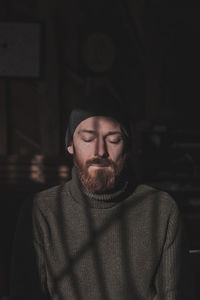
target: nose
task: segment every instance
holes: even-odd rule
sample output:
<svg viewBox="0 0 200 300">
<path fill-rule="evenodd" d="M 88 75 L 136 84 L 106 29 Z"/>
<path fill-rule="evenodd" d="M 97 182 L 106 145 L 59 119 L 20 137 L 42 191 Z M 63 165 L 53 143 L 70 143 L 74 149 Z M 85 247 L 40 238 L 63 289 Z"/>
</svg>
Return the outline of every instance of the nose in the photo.
<svg viewBox="0 0 200 300">
<path fill-rule="evenodd" d="M 95 156 L 103 157 L 107 157 L 108 155 L 108 153 L 106 143 L 104 139 L 102 138 L 103 139 L 99 139 L 101 138 L 97 139 L 95 152 Z"/>
</svg>

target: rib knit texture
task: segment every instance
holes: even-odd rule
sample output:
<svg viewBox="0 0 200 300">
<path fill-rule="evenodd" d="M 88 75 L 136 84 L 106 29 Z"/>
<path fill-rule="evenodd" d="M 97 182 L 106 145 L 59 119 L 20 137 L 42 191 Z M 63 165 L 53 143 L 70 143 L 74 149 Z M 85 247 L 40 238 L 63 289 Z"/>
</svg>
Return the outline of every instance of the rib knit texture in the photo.
<svg viewBox="0 0 200 300">
<path fill-rule="evenodd" d="M 100 195 L 93 195 L 82 188 L 74 170 L 72 180 L 64 185 L 51 188 L 36 195 L 32 203 L 27 206 L 20 219 L 15 244 L 11 288 L 11 300 L 38 300 L 42 299 L 61 300 L 176 300 L 193 299 L 188 289 L 186 263 L 188 254 L 183 241 L 180 215 L 175 202 L 168 194 L 146 185 L 141 185 L 136 188 L 125 182 L 120 188 L 112 194 Z"/>
</svg>

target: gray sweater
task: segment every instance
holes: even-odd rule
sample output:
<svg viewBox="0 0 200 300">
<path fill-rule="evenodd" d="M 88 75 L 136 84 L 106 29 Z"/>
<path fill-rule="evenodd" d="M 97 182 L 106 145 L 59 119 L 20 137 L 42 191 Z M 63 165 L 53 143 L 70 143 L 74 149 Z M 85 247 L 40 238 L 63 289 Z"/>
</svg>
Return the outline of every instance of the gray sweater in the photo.
<svg viewBox="0 0 200 300">
<path fill-rule="evenodd" d="M 38 300 L 42 299 L 63 300 L 192 300 L 188 287 L 186 263 L 188 254 L 183 241 L 180 215 L 174 200 L 166 193 L 145 185 L 141 185 L 136 188 L 126 184 L 114 193 L 103 195 L 93 195 L 83 190 L 74 171 L 72 180 L 61 186 L 51 188 L 36 195 L 32 202 L 27 202 L 19 222 L 14 249 L 11 285 L 11 300 Z"/>
</svg>

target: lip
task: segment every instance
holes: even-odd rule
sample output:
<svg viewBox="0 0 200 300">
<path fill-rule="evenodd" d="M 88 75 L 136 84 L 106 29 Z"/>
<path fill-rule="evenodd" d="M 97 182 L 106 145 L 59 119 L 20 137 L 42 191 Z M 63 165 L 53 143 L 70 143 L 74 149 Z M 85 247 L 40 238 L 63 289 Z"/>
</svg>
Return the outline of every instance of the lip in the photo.
<svg viewBox="0 0 200 300">
<path fill-rule="evenodd" d="M 105 168 L 109 166 L 106 165 L 96 164 L 92 164 L 91 167 L 98 168 Z"/>
</svg>

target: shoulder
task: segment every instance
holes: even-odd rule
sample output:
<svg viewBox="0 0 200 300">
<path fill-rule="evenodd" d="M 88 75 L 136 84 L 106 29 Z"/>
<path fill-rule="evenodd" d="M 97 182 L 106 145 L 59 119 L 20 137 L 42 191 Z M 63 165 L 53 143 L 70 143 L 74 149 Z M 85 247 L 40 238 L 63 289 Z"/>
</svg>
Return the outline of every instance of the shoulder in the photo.
<svg viewBox="0 0 200 300">
<path fill-rule="evenodd" d="M 136 199 L 137 197 L 140 201 L 141 205 L 148 207 L 154 207 L 158 210 L 161 210 L 169 213 L 174 212 L 179 213 L 179 210 L 175 200 L 168 192 L 159 189 L 150 185 L 144 184 L 140 184 L 142 185 L 138 185 L 134 193 L 135 193 Z"/>
<path fill-rule="evenodd" d="M 165 203 L 167 202 L 169 204 L 176 205 L 176 203 L 172 196 L 167 192 L 159 189 L 156 187 L 149 185 L 145 184 L 141 184 L 136 187 L 135 193 L 139 195 L 143 195 L 143 197 L 148 197 L 148 196 L 152 198 L 157 200 L 158 201 Z"/>
<path fill-rule="evenodd" d="M 55 186 L 48 189 L 42 191 L 36 194 L 33 200 L 33 209 L 36 210 L 38 209 L 42 211 L 46 211 L 50 209 L 50 210 L 54 209 L 57 204 L 64 200 L 62 199 L 67 197 L 66 188 L 67 183 L 63 185 L 61 185 Z"/>
<path fill-rule="evenodd" d="M 150 185 L 142 184 L 137 187 L 135 191 L 135 195 L 132 199 L 132 203 L 134 203 L 133 207 L 132 212 L 140 216 L 144 223 L 148 224 L 147 227 L 150 227 L 156 225 L 160 234 L 167 231 L 171 232 L 177 229 L 182 222 L 181 214 L 175 200 L 168 192 L 160 190 Z"/>
</svg>

